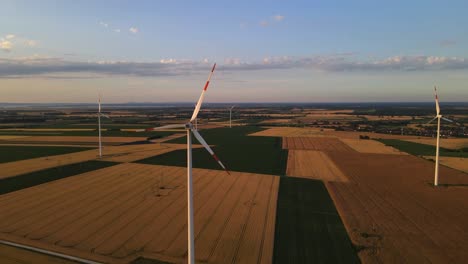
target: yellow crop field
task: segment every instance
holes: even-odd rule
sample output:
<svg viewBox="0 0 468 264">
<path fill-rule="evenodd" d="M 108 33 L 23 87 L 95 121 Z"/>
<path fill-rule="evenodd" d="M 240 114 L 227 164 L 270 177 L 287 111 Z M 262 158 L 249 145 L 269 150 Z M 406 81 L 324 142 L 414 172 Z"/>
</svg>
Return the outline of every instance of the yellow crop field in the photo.
<svg viewBox="0 0 468 264">
<path fill-rule="evenodd" d="M 319 179 L 325 181 L 333 181 L 346 182 L 347 178 L 334 163 L 325 153 L 321 151 L 305 150 L 290 150 L 288 153 L 287 169 L 286 174 L 289 176 L 313 179 Z"/>
<path fill-rule="evenodd" d="M 344 138 L 340 140 L 358 152 L 363 153 L 386 154 L 390 154 L 407 155 L 407 153 L 399 151 L 399 150 L 394 148 L 390 146 L 386 146 L 386 145 L 380 142 L 372 140 L 350 139 L 346 139 Z"/>
<path fill-rule="evenodd" d="M 52 182 L 0 196 L 0 239 L 11 241 L 88 259 L 110 263 L 127 263 L 140 256 L 178 263 L 186 261 L 187 247 L 186 168 L 126 163 Z M 197 261 L 205 263 L 272 263 L 272 257 L 279 177 L 268 175 L 234 172 L 230 175 L 218 170 L 194 169 L 195 248 Z"/>
</svg>

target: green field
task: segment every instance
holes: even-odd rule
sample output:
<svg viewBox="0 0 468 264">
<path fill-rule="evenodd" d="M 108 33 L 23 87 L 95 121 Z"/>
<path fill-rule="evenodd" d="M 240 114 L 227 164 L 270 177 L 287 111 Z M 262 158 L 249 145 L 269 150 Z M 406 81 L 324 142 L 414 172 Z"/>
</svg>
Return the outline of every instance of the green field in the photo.
<svg viewBox="0 0 468 264">
<path fill-rule="evenodd" d="M 284 263 L 358 263 L 360 262 L 348 236 L 340 217 L 322 181 L 288 177 L 281 177 L 278 197 L 276 223 L 274 249 L 273 263 L 283 264 Z"/>
<path fill-rule="evenodd" d="M 416 156 L 435 156 L 436 152 L 435 146 L 417 143 L 406 141 L 395 139 L 376 139 L 376 140 L 385 144 L 385 145 L 393 147 L 401 151 L 403 151 Z M 454 157 L 463 157 L 468 158 L 468 151 L 465 150 L 467 149 L 455 150 L 443 148 L 439 148 L 439 156 Z"/>
<path fill-rule="evenodd" d="M 61 166 L 25 174 L 3 179 L 0 179 L 0 195 L 3 194 L 19 190 L 37 185 L 60 179 L 95 170 L 119 164 L 115 162 L 103 161 L 97 161 L 88 161 L 80 163 L 73 164 Z"/>
<path fill-rule="evenodd" d="M 279 175 L 285 175 L 287 156 L 287 151 L 282 149 L 282 139 L 273 137 L 262 137 L 246 136 L 249 134 L 263 130 L 261 127 L 245 127 L 219 128 L 199 131 L 209 145 L 214 145 L 213 150 L 229 170 L 256 173 Z M 138 161 L 139 163 L 178 166 L 186 167 L 186 150 L 178 150 L 172 152 Z M 214 160 L 205 149 L 193 149 L 193 167 L 197 168 L 216 169 L 222 169 Z M 182 137 L 168 142 L 169 143 L 186 143 L 186 137 Z M 198 143 L 192 136 L 194 145 Z"/>
<path fill-rule="evenodd" d="M 89 150 L 94 148 L 74 147 L 63 147 L 49 146 L 51 147 L 45 146 L 0 146 L 0 163 L 3 163 L 15 161 L 29 159 L 46 156 L 50 156 L 70 153 Z"/>
</svg>

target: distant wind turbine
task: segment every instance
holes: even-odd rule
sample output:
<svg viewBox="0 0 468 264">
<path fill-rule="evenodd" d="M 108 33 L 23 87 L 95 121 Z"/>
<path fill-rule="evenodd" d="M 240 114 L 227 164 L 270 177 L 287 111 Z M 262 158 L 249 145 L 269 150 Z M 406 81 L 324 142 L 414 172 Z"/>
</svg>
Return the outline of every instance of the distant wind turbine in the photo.
<svg viewBox="0 0 468 264">
<path fill-rule="evenodd" d="M 101 116 L 108 118 L 110 117 L 106 115 L 101 113 L 101 93 L 99 93 L 98 100 L 98 115 L 97 113 L 98 119 L 99 143 L 99 157 L 102 158 L 102 148 L 101 131 Z"/>
<path fill-rule="evenodd" d="M 229 172 L 223 164 L 218 158 L 207 143 L 195 128 L 194 124 L 203 102 L 205 94 L 207 90 L 212 76 L 216 66 L 216 62 L 213 66 L 205 85 L 203 89 L 200 97 L 195 107 L 193 114 L 191 118 L 187 123 L 183 124 L 174 124 L 153 128 L 148 128 L 143 131 L 152 131 L 165 129 L 178 128 L 185 128 L 187 132 L 187 186 L 188 214 L 188 264 L 195 264 L 194 231 L 193 193 L 192 178 L 192 145 L 191 132 L 195 137 L 205 148 L 225 171 L 229 174 Z"/>
<path fill-rule="evenodd" d="M 435 171 L 434 182 L 434 186 L 438 186 L 439 162 L 439 157 L 440 137 L 440 127 L 441 119 L 452 123 L 455 122 L 451 120 L 442 116 L 440 113 L 439 99 L 438 98 L 437 91 L 436 87 L 434 87 L 434 91 L 436 107 L 436 116 L 426 124 L 430 124 L 431 123 L 436 119 L 437 119 L 437 131 L 436 148 L 436 152 Z"/>
<path fill-rule="evenodd" d="M 230 128 L 232 128 L 232 111 L 235 106 L 234 104 L 229 110 L 230 112 L 230 122 L 229 125 L 230 123 Z"/>
</svg>

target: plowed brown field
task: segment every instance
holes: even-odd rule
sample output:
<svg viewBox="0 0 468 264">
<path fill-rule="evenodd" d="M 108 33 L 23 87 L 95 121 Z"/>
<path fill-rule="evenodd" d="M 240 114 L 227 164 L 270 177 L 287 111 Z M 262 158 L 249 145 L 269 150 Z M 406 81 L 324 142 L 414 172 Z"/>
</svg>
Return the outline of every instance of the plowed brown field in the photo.
<svg viewBox="0 0 468 264">
<path fill-rule="evenodd" d="M 11 241 L 103 262 L 126 263 L 139 256 L 181 263 L 185 262 L 187 253 L 186 229 L 186 168 L 126 163 L 68 178 L 51 182 L 1 196 L 0 201 L 0 239 Z M 230 175 L 218 170 L 194 169 L 195 244 L 197 261 L 205 263 L 272 263 L 273 240 L 276 212 L 276 206 L 279 178 L 274 176 L 234 172 Z"/>
<path fill-rule="evenodd" d="M 338 139 L 334 138 L 325 138 L 303 137 L 283 137 L 283 149 L 296 150 L 313 150 L 324 151 L 328 152 L 328 151 L 351 152 L 355 152 L 354 150 L 344 143 Z"/>
<path fill-rule="evenodd" d="M 329 159 L 328 155 L 323 152 L 319 151 L 307 150 L 289 150 L 288 155 L 287 167 L 286 174 L 289 176 L 313 179 L 319 179 L 325 181 L 337 181 L 346 182 L 347 180 L 346 176 L 337 168 L 333 161 Z"/>
<path fill-rule="evenodd" d="M 423 159 L 408 155 L 395 155 L 330 152 L 329 156 L 344 174 L 349 178 L 349 182 L 331 182 L 325 183 L 336 205 L 354 244 L 360 249 L 359 255 L 363 263 L 464 263 L 468 257 L 468 187 L 468 178 L 467 174 L 442 166 L 440 170 L 440 187 L 436 188 L 432 187 L 434 164 Z"/>
</svg>

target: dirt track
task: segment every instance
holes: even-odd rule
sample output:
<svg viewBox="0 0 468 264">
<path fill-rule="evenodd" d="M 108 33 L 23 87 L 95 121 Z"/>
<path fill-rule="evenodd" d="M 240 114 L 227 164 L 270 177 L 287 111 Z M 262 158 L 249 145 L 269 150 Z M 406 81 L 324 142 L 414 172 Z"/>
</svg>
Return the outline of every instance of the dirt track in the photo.
<svg viewBox="0 0 468 264">
<path fill-rule="evenodd" d="M 186 259 L 186 168 L 127 163 L 52 182 L 1 196 L 0 201 L 0 239 L 13 241 L 94 260 L 125 263 L 138 256 L 142 256 L 181 263 Z M 222 171 L 194 169 L 196 257 L 198 261 L 212 263 L 271 263 L 276 206 L 279 178 L 274 176 L 233 172 L 231 176 Z"/>
</svg>

